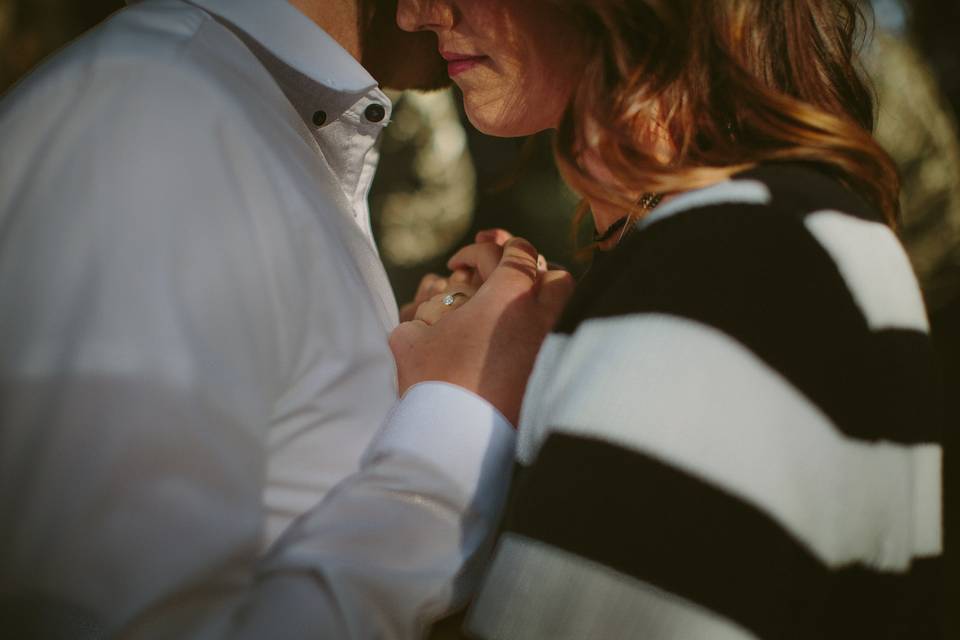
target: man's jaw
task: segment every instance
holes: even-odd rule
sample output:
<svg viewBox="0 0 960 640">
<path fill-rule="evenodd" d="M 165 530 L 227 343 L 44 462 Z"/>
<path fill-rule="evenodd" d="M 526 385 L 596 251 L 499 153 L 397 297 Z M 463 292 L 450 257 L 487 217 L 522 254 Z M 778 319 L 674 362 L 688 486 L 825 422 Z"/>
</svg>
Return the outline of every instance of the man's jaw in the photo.
<svg viewBox="0 0 960 640">
<path fill-rule="evenodd" d="M 366 0 L 363 19 L 361 24 L 362 64 L 384 88 L 395 89 L 437 90 L 449 86 L 451 81 L 447 71 L 447 62 L 439 55 L 437 38 L 434 33 L 426 31 L 411 33 L 400 30 L 396 22 L 397 0 Z"/>
</svg>

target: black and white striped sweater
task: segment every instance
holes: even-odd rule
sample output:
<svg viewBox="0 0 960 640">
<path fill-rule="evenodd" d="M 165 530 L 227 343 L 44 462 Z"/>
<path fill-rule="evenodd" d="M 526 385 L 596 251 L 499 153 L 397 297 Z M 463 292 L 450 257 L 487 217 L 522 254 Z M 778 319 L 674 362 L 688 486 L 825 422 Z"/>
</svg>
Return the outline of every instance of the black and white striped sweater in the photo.
<svg viewBox="0 0 960 640">
<path fill-rule="evenodd" d="M 938 637 L 942 533 L 940 407 L 921 295 L 901 244 L 873 211 L 829 176 L 803 164 L 764 165 L 713 187 L 686 194 L 657 208 L 620 246 L 594 263 L 540 354 L 522 410 L 518 457 L 520 469 L 506 524 L 468 626 L 483 638 L 860 639 Z"/>
</svg>

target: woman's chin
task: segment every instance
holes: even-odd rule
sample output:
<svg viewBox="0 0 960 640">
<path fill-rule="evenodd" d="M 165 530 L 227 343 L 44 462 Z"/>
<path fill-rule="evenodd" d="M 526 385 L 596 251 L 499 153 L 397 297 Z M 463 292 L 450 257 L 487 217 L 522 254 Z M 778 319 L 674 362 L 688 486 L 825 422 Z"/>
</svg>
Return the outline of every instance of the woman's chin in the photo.
<svg viewBox="0 0 960 640">
<path fill-rule="evenodd" d="M 489 109 L 472 109 L 467 104 L 465 110 L 467 118 L 473 127 L 480 132 L 490 136 L 507 138 L 533 135 L 551 127 L 544 123 L 538 123 L 516 118 L 511 114 L 500 111 L 492 114 Z"/>
</svg>

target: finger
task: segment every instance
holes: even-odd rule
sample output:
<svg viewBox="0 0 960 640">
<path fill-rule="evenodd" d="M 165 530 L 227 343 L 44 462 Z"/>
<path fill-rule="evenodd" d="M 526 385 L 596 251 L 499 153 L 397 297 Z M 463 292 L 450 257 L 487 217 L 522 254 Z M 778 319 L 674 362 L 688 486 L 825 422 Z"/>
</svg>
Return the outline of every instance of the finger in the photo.
<svg viewBox="0 0 960 640">
<path fill-rule="evenodd" d="M 537 282 L 538 274 L 537 265 L 539 254 L 534 246 L 524 239 L 515 237 L 509 240 L 504 246 L 501 258 L 495 270 L 485 282 L 485 286 L 511 286 L 528 288 Z"/>
<path fill-rule="evenodd" d="M 413 320 L 417 309 L 420 304 L 416 302 L 410 302 L 399 308 L 399 320 L 401 323 Z"/>
<path fill-rule="evenodd" d="M 493 228 L 479 231 L 475 237 L 475 242 L 479 243 L 488 242 L 492 242 L 502 247 L 507 241 L 514 237 L 510 232 L 500 228 Z"/>
<path fill-rule="evenodd" d="M 418 349 L 422 350 L 423 346 L 429 339 L 429 327 L 423 322 L 413 320 L 399 325 L 389 336 L 388 343 L 397 364 L 397 374 L 398 390 L 401 396 L 405 393 L 408 388 L 417 381 L 416 377 L 410 379 L 406 372 L 411 364 L 416 371 L 415 364 L 418 358 Z"/>
<path fill-rule="evenodd" d="M 464 268 L 456 270 L 452 273 L 448 280 L 448 285 L 447 289 L 462 288 L 460 289 L 476 291 L 483 284 L 483 280 L 477 269 L 470 269 Z"/>
<path fill-rule="evenodd" d="M 469 298 L 469 294 L 459 291 L 450 291 L 443 294 L 438 294 L 418 307 L 414 318 L 421 321 L 429 325 L 433 325 L 441 318 L 448 313 L 462 306 Z"/>
<path fill-rule="evenodd" d="M 478 287 L 475 287 L 468 283 L 452 283 L 440 294 L 465 294 L 466 297 L 471 297 L 475 294 Z M 443 296 L 437 294 L 436 298 L 442 298 Z"/>
<path fill-rule="evenodd" d="M 388 342 L 392 352 L 397 360 L 406 355 L 409 350 L 421 339 L 425 336 L 425 330 L 429 327 L 421 321 L 413 320 L 398 325 L 391 333 L 388 338 Z"/>
<path fill-rule="evenodd" d="M 574 278 L 570 273 L 564 270 L 551 270 L 540 275 L 537 298 L 547 311 L 555 314 L 560 312 L 566 305 L 573 293 L 575 286 Z"/>
<path fill-rule="evenodd" d="M 466 284 L 471 282 L 474 275 L 474 269 L 462 268 L 464 269 L 458 269 L 453 272 L 448 279 L 449 285 L 462 284 Z"/>
<path fill-rule="evenodd" d="M 414 298 L 414 302 L 419 303 L 446 289 L 448 280 L 434 273 L 428 273 L 422 278 L 419 286 Z"/>
<path fill-rule="evenodd" d="M 474 270 L 471 277 L 470 281 L 464 285 L 471 287 L 474 291 L 478 289 L 483 285 L 483 280 L 478 272 Z"/>
<path fill-rule="evenodd" d="M 403 305 L 399 311 L 399 318 L 402 323 L 414 319 L 417 307 L 432 296 L 443 291 L 447 288 L 448 284 L 447 280 L 436 274 L 428 273 L 421 280 L 419 284 L 413 300 Z"/>
<path fill-rule="evenodd" d="M 537 266 L 538 272 L 543 273 L 548 270 L 548 262 L 544 256 L 540 254 L 537 259 Z"/>
<path fill-rule="evenodd" d="M 476 290 L 481 286 L 483 282 L 479 274 L 476 269 L 463 268 L 454 271 L 448 279 L 448 285 L 447 289 L 452 289 L 456 288 L 465 290 L 469 289 Z"/>
<path fill-rule="evenodd" d="M 414 317 L 414 319 L 425 323 L 428 325 L 432 325 L 442 314 L 439 308 L 440 304 L 432 299 L 419 305 L 416 310 Z"/>
<path fill-rule="evenodd" d="M 503 253 L 503 248 L 493 243 L 476 243 L 460 249 L 447 263 L 448 268 L 454 271 L 464 269 L 472 269 L 478 274 L 484 282 L 498 265 Z"/>
<path fill-rule="evenodd" d="M 449 281 L 448 278 L 438 277 L 433 280 L 428 292 L 428 295 L 433 295 L 437 293 L 440 293 L 447 289 L 449 285 Z"/>
</svg>

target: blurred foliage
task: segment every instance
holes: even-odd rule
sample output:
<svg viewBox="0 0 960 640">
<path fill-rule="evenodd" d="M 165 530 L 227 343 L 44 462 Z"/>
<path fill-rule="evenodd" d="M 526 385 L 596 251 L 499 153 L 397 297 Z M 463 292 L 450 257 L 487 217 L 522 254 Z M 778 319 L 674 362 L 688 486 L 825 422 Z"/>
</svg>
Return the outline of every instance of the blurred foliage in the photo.
<svg viewBox="0 0 960 640">
<path fill-rule="evenodd" d="M 880 105 L 876 137 L 896 161 L 902 177 L 902 235 L 931 310 L 942 308 L 960 295 L 960 142 L 953 113 L 940 92 L 935 76 L 919 52 L 907 41 L 888 33 L 878 32 L 864 60 L 873 78 Z"/>
<path fill-rule="evenodd" d="M 403 267 L 414 267 L 449 252 L 467 231 L 475 205 L 476 195 L 476 175 L 465 132 L 461 125 L 454 97 L 449 90 L 429 93 L 411 92 L 394 97 L 393 120 L 383 135 L 381 164 L 377 177 L 380 188 L 371 196 L 371 207 L 378 222 L 381 254 L 387 263 Z"/>
<path fill-rule="evenodd" d="M 960 114 L 960 55 L 958 49 L 957 35 L 960 30 L 960 3 L 956 0 L 908 0 L 909 21 L 915 42 L 930 62 L 937 75 L 943 92 L 956 114 Z"/>
<path fill-rule="evenodd" d="M 43 58 L 83 32 L 100 22 L 108 15 L 124 6 L 123 0 L 83 0 L 79 2 L 66 0 L 0 0 L 0 93 L 33 67 Z"/>
</svg>

